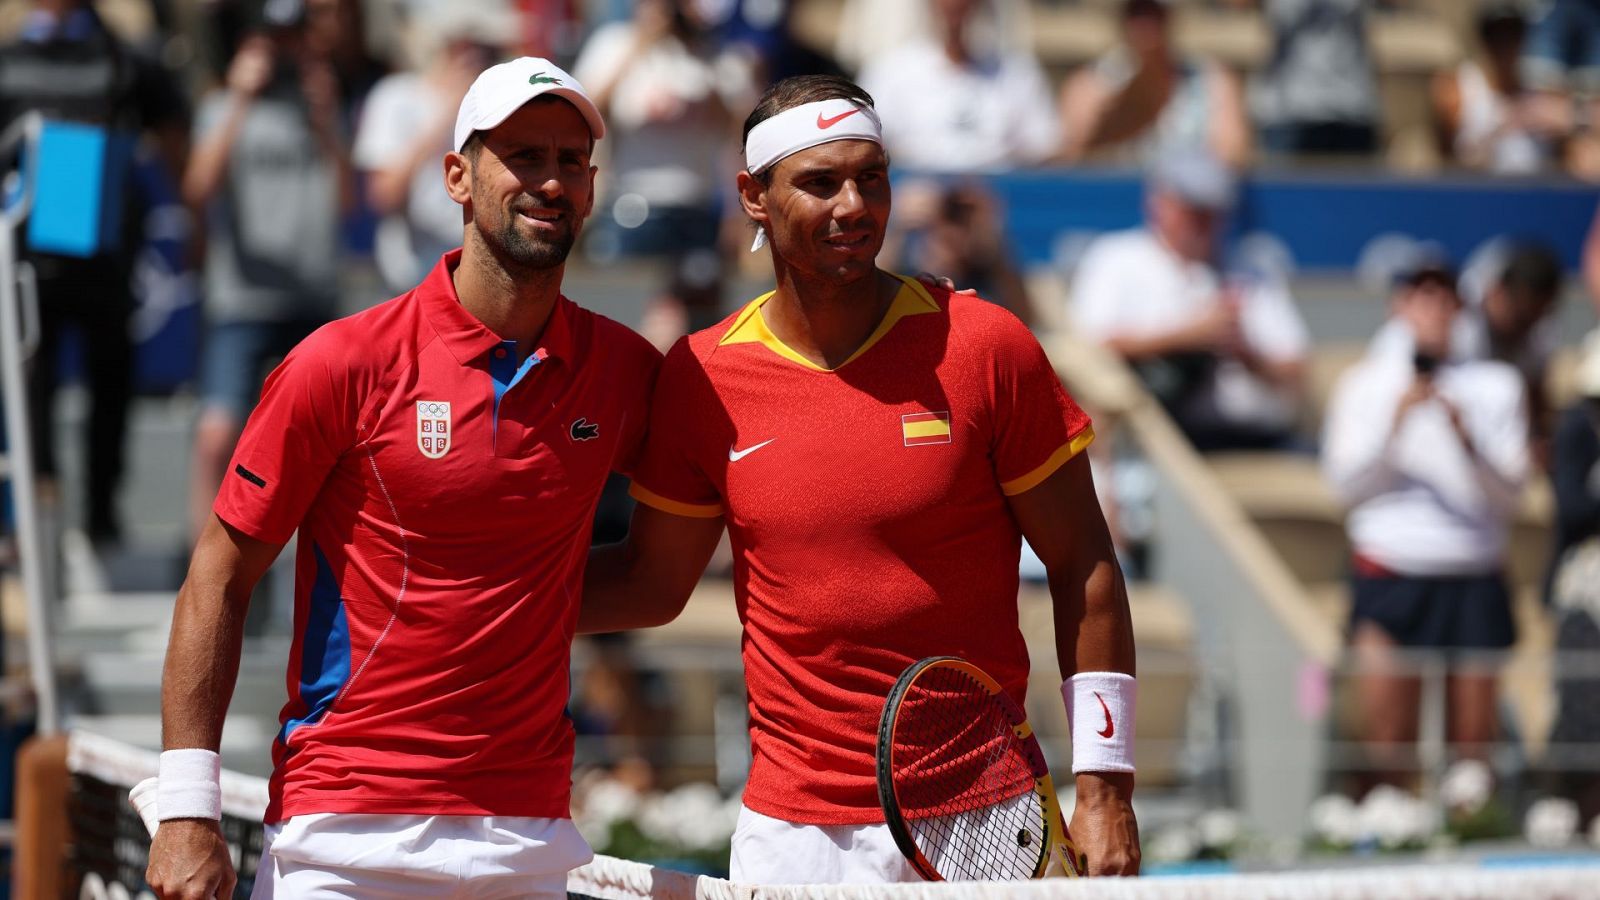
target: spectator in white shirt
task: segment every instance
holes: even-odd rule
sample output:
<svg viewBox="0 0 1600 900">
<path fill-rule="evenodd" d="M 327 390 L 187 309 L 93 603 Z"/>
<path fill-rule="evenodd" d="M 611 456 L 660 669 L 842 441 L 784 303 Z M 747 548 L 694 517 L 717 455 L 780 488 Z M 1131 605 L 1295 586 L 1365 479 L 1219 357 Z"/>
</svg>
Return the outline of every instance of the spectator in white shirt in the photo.
<svg viewBox="0 0 1600 900">
<path fill-rule="evenodd" d="M 430 45 L 422 53 L 428 58 L 420 71 L 395 72 L 376 84 L 363 110 L 352 153 L 354 166 L 365 174 L 368 199 L 380 219 L 376 262 L 387 287 L 398 294 L 416 284 L 445 252 L 462 244 L 461 207 L 447 195 L 441 173 L 461 99 L 477 75 L 504 55 L 502 47 L 514 34 L 517 20 L 502 11 L 472 3 L 435 6 L 419 19 L 418 43 Z"/>
<path fill-rule="evenodd" d="M 1230 171 L 1212 156 L 1191 154 L 1168 157 L 1158 163 L 1147 188 L 1146 227 L 1100 237 L 1086 252 L 1073 285 L 1070 314 L 1075 329 L 1125 357 L 1200 450 L 1284 447 L 1290 444 L 1297 414 L 1308 338 L 1305 327 L 1282 280 L 1225 273 L 1218 261 L 1218 240 L 1235 200 L 1236 184 Z"/>
<path fill-rule="evenodd" d="M 1550 363 L 1562 343 L 1558 309 L 1564 274 L 1560 259 L 1550 247 L 1538 242 L 1497 239 L 1473 255 L 1475 260 L 1462 271 L 1458 288 L 1465 304 L 1452 327 L 1450 354 L 1457 359 L 1493 359 L 1508 363 L 1522 374 L 1527 397 L 1532 459 L 1543 468 L 1548 460 L 1548 447 L 1554 415 L 1544 388 Z M 1373 351 L 1394 352 L 1408 359 L 1413 345 L 1405 323 L 1390 319 L 1373 338 Z"/>
<path fill-rule="evenodd" d="M 1059 153 L 1060 129 L 1048 79 L 1037 60 L 1028 52 L 1003 50 L 996 41 L 984 42 L 977 36 L 979 18 L 993 0 L 927 0 L 934 34 L 864 63 L 859 83 L 873 96 L 882 117 L 885 144 L 897 168 L 926 172 L 970 172 L 1002 170 L 1040 163 Z"/>
<path fill-rule="evenodd" d="M 1400 770 L 1413 767 L 1420 685 L 1415 666 L 1402 664 L 1402 651 L 1423 650 L 1443 653 L 1447 666 L 1447 735 L 1456 755 L 1485 758 L 1497 731 L 1495 711 L 1497 659 L 1491 651 L 1507 648 L 1516 637 L 1503 570 L 1508 531 L 1530 463 L 1523 381 L 1514 367 L 1498 361 L 1464 359 L 1452 352 L 1452 329 L 1462 305 L 1453 273 L 1438 264 L 1423 264 L 1404 276 L 1392 299 L 1392 321 L 1400 323 L 1411 345 L 1408 354 L 1379 346 L 1338 380 L 1328 412 L 1322 458 L 1326 478 L 1348 511 L 1347 527 L 1354 555 L 1350 636 L 1355 661 L 1364 740 L 1382 780 L 1400 780 Z"/>
</svg>

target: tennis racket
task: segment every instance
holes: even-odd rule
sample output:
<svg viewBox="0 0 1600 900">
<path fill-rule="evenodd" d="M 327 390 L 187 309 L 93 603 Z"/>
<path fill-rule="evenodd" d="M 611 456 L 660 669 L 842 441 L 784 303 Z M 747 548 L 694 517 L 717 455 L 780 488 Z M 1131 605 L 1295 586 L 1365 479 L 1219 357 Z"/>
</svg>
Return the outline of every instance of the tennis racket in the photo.
<svg viewBox="0 0 1600 900">
<path fill-rule="evenodd" d="M 1083 875 L 1087 867 L 1068 835 L 1045 759 L 1023 710 L 981 669 L 957 657 L 929 657 L 912 664 L 900 676 L 889 695 L 881 718 L 877 746 L 877 784 L 881 806 L 895 843 L 919 873 L 929 880 L 1021 880 L 1042 877 L 1054 859 L 1069 876 Z"/>
</svg>

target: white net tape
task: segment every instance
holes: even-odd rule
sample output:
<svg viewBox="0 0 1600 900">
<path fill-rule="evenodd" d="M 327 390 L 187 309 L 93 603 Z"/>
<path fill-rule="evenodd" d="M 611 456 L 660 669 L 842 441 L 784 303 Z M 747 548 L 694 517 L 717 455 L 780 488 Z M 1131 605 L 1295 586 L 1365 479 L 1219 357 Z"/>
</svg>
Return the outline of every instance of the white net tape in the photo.
<svg viewBox="0 0 1600 900">
<path fill-rule="evenodd" d="M 609 857 L 599 858 L 569 875 L 568 891 L 598 900 L 637 900 L 642 897 L 669 900 L 965 900 L 1005 900 L 1033 898 L 1059 900 L 1219 900 L 1237 898 L 1270 898 L 1274 900 L 1461 900 L 1562 900 L 1600 897 L 1600 867 L 1494 870 L 1462 866 L 1398 866 L 1342 871 L 1115 879 L 1050 880 L 1021 883 L 935 883 L 879 885 L 756 886 L 691 875 Z"/>
<path fill-rule="evenodd" d="M 68 736 L 68 771 L 89 774 L 106 782 L 131 787 L 146 778 L 154 777 L 158 773 L 159 753 L 83 731 L 74 731 Z M 224 769 L 221 774 L 222 811 L 226 814 L 248 819 L 261 819 L 268 802 L 268 784 L 266 780 Z"/>
<path fill-rule="evenodd" d="M 1395 865 L 1333 871 L 1115 879 L 1051 880 L 1022 883 L 930 883 L 887 885 L 764 886 L 739 884 L 602 855 L 569 875 L 568 890 L 575 897 L 599 900 L 931 900 L 1010 900 L 1014 898 L 1044 900 L 1231 900 L 1235 898 L 1270 898 L 1274 900 L 1475 900 L 1576 900 L 1600 897 L 1600 856 L 1592 866 L 1493 869 L 1466 865 Z M 129 787 L 156 773 L 158 754 L 81 731 L 70 734 L 68 768 L 111 784 Z M 267 803 L 267 781 L 225 770 L 222 777 L 224 811 L 230 815 L 258 821 Z"/>
</svg>

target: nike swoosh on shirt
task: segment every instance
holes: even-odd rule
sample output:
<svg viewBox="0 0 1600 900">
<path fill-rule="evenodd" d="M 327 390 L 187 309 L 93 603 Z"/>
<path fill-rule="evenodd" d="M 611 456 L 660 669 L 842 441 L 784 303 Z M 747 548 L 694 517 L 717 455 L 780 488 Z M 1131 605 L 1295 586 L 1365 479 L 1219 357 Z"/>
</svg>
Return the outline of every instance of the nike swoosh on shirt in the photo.
<svg viewBox="0 0 1600 900">
<path fill-rule="evenodd" d="M 819 113 L 817 120 L 817 127 L 824 130 L 828 129 L 844 119 L 856 113 L 860 112 L 860 108 L 858 107 L 832 117 L 826 118 Z"/>
<path fill-rule="evenodd" d="M 729 461 L 734 462 L 738 461 L 752 453 L 773 442 L 774 438 L 749 447 L 742 450 L 737 450 L 730 446 L 729 452 Z"/>
</svg>

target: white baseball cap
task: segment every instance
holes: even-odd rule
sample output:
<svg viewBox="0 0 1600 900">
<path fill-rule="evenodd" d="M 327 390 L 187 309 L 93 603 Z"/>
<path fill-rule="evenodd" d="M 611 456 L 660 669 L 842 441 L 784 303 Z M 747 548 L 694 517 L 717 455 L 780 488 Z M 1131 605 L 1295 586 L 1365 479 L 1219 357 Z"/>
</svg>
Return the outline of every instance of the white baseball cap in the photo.
<svg viewBox="0 0 1600 900">
<path fill-rule="evenodd" d="M 454 148 L 459 151 L 475 131 L 494 129 L 533 98 L 549 93 L 561 97 L 574 105 L 585 119 L 595 140 L 604 137 L 605 126 L 598 109 L 573 77 L 549 61 L 539 57 L 522 57 L 488 68 L 479 75 L 462 100 L 454 129 Z"/>
</svg>

